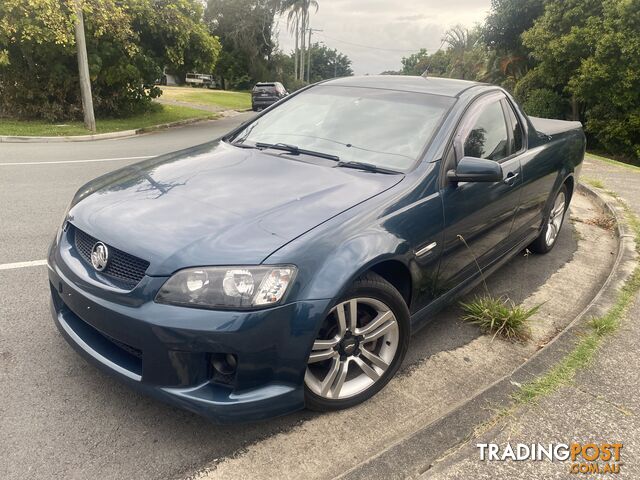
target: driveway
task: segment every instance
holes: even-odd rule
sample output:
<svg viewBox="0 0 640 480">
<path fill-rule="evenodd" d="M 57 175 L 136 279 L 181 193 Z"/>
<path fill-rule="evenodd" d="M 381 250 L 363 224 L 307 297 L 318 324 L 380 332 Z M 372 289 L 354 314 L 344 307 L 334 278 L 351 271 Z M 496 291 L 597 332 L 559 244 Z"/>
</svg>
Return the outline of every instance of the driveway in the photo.
<svg viewBox="0 0 640 480">
<path fill-rule="evenodd" d="M 129 138 L 96 142 L 60 144 L 0 144 L 0 316 L 0 479 L 47 478 L 176 478 L 239 455 L 254 446 L 267 445 L 270 438 L 298 442 L 300 453 L 289 461 L 303 463 L 306 451 L 321 459 L 320 465 L 306 464 L 311 469 L 335 462 L 321 453 L 326 440 L 339 447 L 338 441 L 357 434 L 356 443 L 389 438 L 394 433 L 386 419 L 385 404 L 391 397 L 382 395 L 366 409 L 352 409 L 354 423 L 343 422 L 344 416 L 329 415 L 322 417 L 305 411 L 260 424 L 219 427 L 193 415 L 139 395 L 87 364 L 69 348 L 55 329 L 48 310 L 48 285 L 45 266 L 37 262 L 45 258 L 46 248 L 75 189 L 93 177 L 144 158 L 202 143 L 234 127 L 252 114 Z M 443 385 L 448 401 L 465 394 L 465 384 L 454 381 L 455 372 L 447 373 L 447 366 L 469 363 L 459 350 L 482 337 L 476 328 L 460 322 L 455 306 L 440 315 L 414 338 L 398 384 L 385 390 L 389 396 L 400 391 L 423 402 L 423 396 L 437 385 Z M 572 262 L 578 254 L 578 235 L 573 225 L 567 223 L 551 256 L 515 259 L 493 276 L 489 287 L 497 294 L 507 293 L 517 302 L 543 287 L 562 265 Z M 381 432 L 363 431 L 357 424 L 358 415 L 379 418 Z M 427 386 L 424 373 L 434 371 L 438 381 Z M 266 451 L 272 460 L 283 453 L 277 446 Z M 607 266 L 594 264 L 593 282 Z M 331 437 L 323 438 L 319 428 L 333 428 Z M 504 365 L 482 379 L 488 382 Z M 36 262 L 22 268 L 14 264 L 22 262 Z M 347 465 L 353 459 L 348 455 L 341 460 Z M 422 376 L 411 376 L 414 371 L 424 372 Z M 596 247 L 607 250 L 606 241 Z"/>
</svg>

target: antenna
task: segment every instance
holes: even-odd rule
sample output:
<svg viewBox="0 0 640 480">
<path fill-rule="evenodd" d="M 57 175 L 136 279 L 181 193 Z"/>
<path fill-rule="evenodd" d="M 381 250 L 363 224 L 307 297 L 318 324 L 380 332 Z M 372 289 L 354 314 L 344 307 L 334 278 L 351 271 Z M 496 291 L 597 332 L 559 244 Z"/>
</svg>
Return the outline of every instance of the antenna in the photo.
<svg viewBox="0 0 640 480">
<path fill-rule="evenodd" d="M 434 54 L 430 55 L 429 62 L 425 70 L 421 75 L 421 77 L 426 78 L 428 78 L 428 73 L 431 66 L 432 56 L 434 55 L 441 50 L 446 40 L 447 39 L 443 38 L 439 47 Z"/>
</svg>

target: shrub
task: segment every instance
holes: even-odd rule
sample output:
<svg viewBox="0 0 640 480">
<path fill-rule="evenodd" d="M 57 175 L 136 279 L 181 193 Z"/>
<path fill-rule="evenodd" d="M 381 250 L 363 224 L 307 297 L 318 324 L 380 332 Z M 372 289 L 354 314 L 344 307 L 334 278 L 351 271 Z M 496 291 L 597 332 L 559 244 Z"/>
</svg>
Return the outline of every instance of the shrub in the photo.
<svg viewBox="0 0 640 480">
<path fill-rule="evenodd" d="M 122 116 L 145 110 L 161 92 L 158 88 L 144 86 L 151 85 L 161 76 L 164 66 L 177 71 L 196 67 L 208 71 L 213 70 L 220 48 L 217 38 L 209 34 L 202 22 L 203 8 L 199 0 L 132 0 L 125 2 L 114 0 L 84 0 L 83 7 L 90 73 L 96 113 L 103 116 Z M 81 108 L 74 33 L 75 11 L 75 0 L 3 0 L 0 5 L 0 115 L 23 118 L 43 118 L 49 120 L 64 120 L 80 116 Z"/>
</svg>

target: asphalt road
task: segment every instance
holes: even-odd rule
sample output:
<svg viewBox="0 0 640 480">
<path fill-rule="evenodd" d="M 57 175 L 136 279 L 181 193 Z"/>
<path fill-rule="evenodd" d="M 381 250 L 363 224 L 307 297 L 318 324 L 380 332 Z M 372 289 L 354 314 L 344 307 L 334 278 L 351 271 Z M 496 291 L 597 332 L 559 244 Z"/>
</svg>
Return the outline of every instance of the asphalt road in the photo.
<svg viewBox="0 0 640 480">
<path fill-rule="evenodd" d="M 137 478 L 141 479 L 180 478 L 218 459 L 236 454 L 248 445 L 304 422 L 314 414 L 302 412 L 259 424 L 223 427 L 215 426 L 192 414 L 165 405 L 136 393 L 89 365 L 71 350 L 55 329 L 48 310 L 48 285 L 45 265 L 7 269 L 8 264 L 44 259 L 47 247 L 66 207 L 76 189 L 91 178 L 139 159 L 202 143 L 217 136 L 248 118 L 250 113 L 235 117 L 126 139 L 79 143 L 32 144 L 0 144 L 0 478 L 8 480 L 28 478 Z M 526 277 L 520 276 L 525 258 L 516 258 L 491 278 L 490 287 L 497 296 L 508 291 L 515 302 L 544 283 L 548 277 L 572 257 L 577 242 L 572 228 L 564 228 L 553 254 L 528 266 Z M 454 307 L 440 315 L 414 338 L 404 368 L 416 364 L 437 352 L 452 350 L 468 343 L 479 335 L 476 328 L 460 322 Z"/>
</svg>

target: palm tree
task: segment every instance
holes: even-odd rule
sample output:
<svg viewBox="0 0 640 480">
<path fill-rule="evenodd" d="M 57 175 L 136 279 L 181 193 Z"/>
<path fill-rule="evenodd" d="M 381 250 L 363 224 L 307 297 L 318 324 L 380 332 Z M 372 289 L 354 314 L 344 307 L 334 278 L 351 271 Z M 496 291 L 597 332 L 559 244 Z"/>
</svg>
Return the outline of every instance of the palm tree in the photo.
<svg viewBox="0 0 640 480">
<path fill-rule="evenodd" d="M 304 79 L 306 40 L 306 33 L 309 28 L 309 10 L 313 7 L 317 11 L 319 7 L 317 0 L 285 0 L 282 5 L 282 12 L 288 12 L 287 21 L 287 25 L 290 31 L 295 30 L 295 41 L 296 47 L 294 55 L 295 60 L 295 75 L 297 80 Z"/>
</svg>

